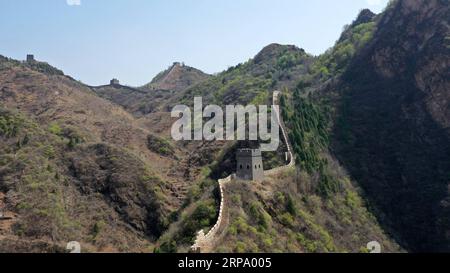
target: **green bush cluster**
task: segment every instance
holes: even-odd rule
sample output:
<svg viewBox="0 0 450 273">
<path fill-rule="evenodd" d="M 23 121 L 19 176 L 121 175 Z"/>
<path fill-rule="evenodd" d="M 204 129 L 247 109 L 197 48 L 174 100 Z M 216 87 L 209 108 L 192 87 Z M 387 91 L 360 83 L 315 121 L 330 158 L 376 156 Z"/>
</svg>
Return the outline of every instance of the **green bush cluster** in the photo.
<svg viewBox="0 0 450 273">
<path fill-rule="evenodd" d="M 208 200 L 204 201 L 199 201 L 196 205 L 196 207 L 192 214 L 185 217 L 182 223 L 181 232 L 176 238 L 180 243 L 187 244 L 191 244 L 196 235 L 198 231 L 203 229 L 212 227 L 215 223 L 217 219 L 217 205 L 215 200 Z"/>
<path fill-rule="evenodd" d="M 58 123 L 54 122 L 50 124 L 48 128 L 48 131 L 53 134 L 59 136 L 61 136 L 63 131 L 61 127 L 60 127 Z"/>
<path fill-rule="evenodd" d="M 296 155 L 297 164 L 308 172 L 311 173 L 318 170 L 321 164 L 322 160 L 319 153 L 327 146 L 329 141 L 328 130 L 328 121 L 324 114 L 322 113 L 320 108 L 309 99 L 300 96 L 300 89 L 297 89 L 294 93 L 293 103 L 294 107 L 293 115 L 289 119 L 289 124 L 291 125 L 292 131 L 290 137 L 293 143 L 293 148 Z"/>
<path fill-rule="evenodd" d="M 289 135 L 293 146 L 293 150 L 296 156 L 296 164 L 302 169 L 311 174 L 319 173 L 319 177 L 318 184 L 316 188 L 318 193 L 324 197 L 328 197 L 333 193 L 337 192 L 340 188 L 339 181 L 332 175 L 328 169 L 328 160 L 321 155 L 328 149 L 329 143 L 329 117 L 325 114 L 327 107 L 314 102 L 310 97 L 305 97 L 301 95 L 307 85 L 303 82 L 300 82 L 297 87 L 293 95 L 293 110 L 291 110 L 289 105 L 283 95 L 280 101 L 284 118 L 292 129 Z"/>
<path fill-rule="evenodd" d="M 277 68 L 283 70 L 288 69 L 294 66 L 299 64 L 304 58 L 304 53 L 298 51 L 294 52 L 290 51 L 285 51 L 282 56 L 278 58 L 277 64 Z"/>
<path fill-rule="evenodd" d="M 270 215 L 262 208 L 258 202 L 253 202 L 250 206 L 249 210 L 249 214 L 256 223 L 257 224 L 256 228 L 259 230 L 266 230 L 270 225 L 272 220 Z"/>
<path fill-rule="evenodd" d="M 147 140 L 147 145 L 150 150 L 163 156 L 167 156 L 170 157 L 174 156 L 175 151 L 171 144 L 170 144 L 168 140 L 158 137 L 154 135 L 148 135 Z"/>
<path fill-rule="evenodd" d="M 0 110 L 0 136 L 6 137 L 9 138 L 14 137 L 18 134 L 19 130 L 23 124 L 23 122 L 21 119 L 7 113 L 7 112 Z"/>
<path fill-rule="evenodd" d="M 169 240 L 164 242 L 159 245 L 161 246 L 155 248 L 154 251 L 154 253 L 176 253 L 178 248 L 177 243 L 177 242 L 173 240 Z"/>
</svg>

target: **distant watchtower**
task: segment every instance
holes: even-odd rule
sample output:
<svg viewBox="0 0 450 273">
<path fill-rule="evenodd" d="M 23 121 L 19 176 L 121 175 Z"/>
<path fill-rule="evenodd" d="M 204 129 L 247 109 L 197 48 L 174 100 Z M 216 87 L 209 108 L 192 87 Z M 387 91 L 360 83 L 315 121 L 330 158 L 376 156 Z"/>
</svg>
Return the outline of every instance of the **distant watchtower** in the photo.
<svg viewBox="0 0 450 273">
<path fill-rule="evenodd" d="M 27 63 L 31 63 L 36 61 L 35 60 L 34 55 L 30 54 L 28 54 L 26 60 Z"/>
<path fill-rule="evenodd" d="M 264 173 L 261 150 L 257 149 L 239 149 L 236 156 L 237 162 L 237 170 L 236 175 L 238 179 L 253 181 L 260 181 L 264 179 Z"/>
<path fill-rule="evenodd" d="M 120 85 L 120 84 L 119 80 L 114 78 L 114 80 L 113 78 L 110 82 L 110 85 L 114 85 L 112 86 L 116 85 Z"/>
</svg>

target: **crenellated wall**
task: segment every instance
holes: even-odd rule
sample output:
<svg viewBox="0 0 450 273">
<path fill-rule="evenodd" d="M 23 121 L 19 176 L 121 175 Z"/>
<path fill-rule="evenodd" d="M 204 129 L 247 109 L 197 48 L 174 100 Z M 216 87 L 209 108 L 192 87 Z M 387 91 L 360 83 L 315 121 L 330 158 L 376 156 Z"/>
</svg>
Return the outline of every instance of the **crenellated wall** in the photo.
<svg viewBox="0 0 450 273">
<path fill-rule="evenodd" d="M 191 246 L 191 250 L 198 253 L 202 252 L 205 253 L 210 252 L 214 248 L 215 238 L 218 232 L 225 221 L 224 222 L 224 217 L 228 216 L 224 214 L 225 209 L 228 202 L 225 197 L 225 186 L 236 178 L 236 174 L 232 174 L 226 178 L 218 180 L 220 192 L 220 198 L 221 198 L 218 218 L 215 224 L 206 235 L 205 235 L 203 230 L 200 230 L 197 234 L 196 240 L 193 246 Z M 277 120 L 280 126 L 284 140 L 288 149 L 289 163 L 288 165 L 275 168 L 270 170 L 264 171 L 264 175 L 269 176 L 276 175 L 287 170 L 291 169 L 295 167 L 295 160 L 292 151 L 292 147 L 290 144 L 285 126 L 281 118 L 279 107 L 277 109 Z M 280 91 L 273 91 L 273 101 L 274 105 L 278 105 Z"/>
<path fill-rule="evenodd" d="M 204 251 L 213 248 L 213 241 L 214 237 L 217 233 L 223 221 L 225 202 L 224 188 L 226 184 L 231 182 L 235 177 L 235 173 L 226 178 L 218 180 L 220 193 L 220 198 L 221 198 L 219 211 L 218 218 L 215 225 L 211 228 L 209 232 L 205 235 L 203 230 L 199 231 L 197 234 L 196 240 L 194 244 L 191 248 L 194 252 L 201 252 L 199 251 L 206 252 Z"/>
</svg>

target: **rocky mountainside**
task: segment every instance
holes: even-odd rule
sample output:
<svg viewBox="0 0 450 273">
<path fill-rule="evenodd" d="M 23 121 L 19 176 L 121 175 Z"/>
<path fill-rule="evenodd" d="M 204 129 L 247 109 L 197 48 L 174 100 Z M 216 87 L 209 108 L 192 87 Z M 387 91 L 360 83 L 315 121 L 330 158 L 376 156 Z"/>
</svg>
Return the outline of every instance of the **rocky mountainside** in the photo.
<svg viewBox="0 0 450 273">
<path fill-rule="evenodd" d="M 119 85 L 103 85 L 105 86 L 93 87 L 94 92 L 103 98 L 123 107 L 127 111 L 136 117 L 141 117 L 156 112 L 163 111 L 162 102 L 163 102 L 174 95 L 171 91 L 163 90 L 145 90 Z"/>
<path fill-rule="evenodd" d="M 385 251 L 398 251 L 395 241 L 408 251 L 448 251 L 449 244 L 449 140 L 448 136 L 449 100 L 449 1 L 421 1 L 403 0 L 392 2 L 383 14 L 376 15 L 364 9 L 354 22 L 347 27 L 335 46 L 317 58 L 300 54 L 305 70 L 296 73 L 292 80 L 281 81 L 281 86 L 292 87 L 282 101 L 285 119 L 291 130 L 290 137 L 294 145 L 299 171 L 275 182 L 284 185 L 284 189 L 294 188 L 302 190 L 276 190 L 272 183 L 252 187 L 234 186 L 229 193 L 232 199 L 231 220 L 216 251 L 347 251 L 355 251 L 366 239 L 375 238 L 383 241 L 382 246 Z M 276 53 L 286 51 L 287 46 L 270 45 L 252 60 L 220 74 L 216 78 L 187 90 L 183 96 L 174 99 L 188 101 L 199 94 L 216 103 L 238 102 L 243 103 L 265 101 L 267 90 L 280 84 L 265 69 L 275 64 L 269 60 L 281 60 L 282 56 Z M 353 236 L 346 234 L 345 219 L 358 225 L 358 231 L 367 236 Z M 379 224 L 373 222 L 367 213 L 375 215 Z M 386 235 L 370 228 L 379 227 Z M 168 244 L 173 246 L 176 236 Z M 227 84 L 230 79 L 234 85 Z"/>
<path fill-rule="evenodd" d="M 328 153 L 337 158 L 342 168 L 346 170 L 354 183 L 361 186 L 368 203 L 383 227 L 398 242 L 409 251 L 448 251 L 449 243 L 449 152 L 450 142 L 448 130 L 449 108 L 449 59 L 449 1 L 414 1 L 393 1 L 383 14 L 375 16 L 367 11 L 362 11 L 360 15 L 345 31 L 334 47 L 318 58 L 312 66 L 309 75 L 302 78 L 294 92 L 286 97 L 285 116 L 292 130 L 291 135 L 299 166 L 311 174 L 318 173 L 321 178 L 318 191 L 327 195 L 336 195 L 341 184 L 332 174 L 333 168 L 323 153 Z"/>
<path fill-rule="evenodd" d="M 416 251 L 450 251 L 450 207 L 449 203 L 450 193 L 450 31 L 449 23 L 450 15 L 449 1 L 416 1 L 397 1 L 381 17 L 372 41 L 354 58 L 338 84 L 330 87 L 328 91 L 339 97 L 337 115 L 333 130 L 333 150 L 352 176 L 362 185 L 370 199 L 379 210 L 380 219 L 392 229 L 401 243 L 409 249 Z"/>
<path fill-rule="evenodd" d="M 33 251 L 37 250 L 34 243 L 59 247 L 72 240 L 80 241 L 92 251 L 144 251 L 151 247 L 170 222 L 170 214 L 180 209 L 184 202 L 189 181 L 183 179 L 184 169 L 177 162 L 187 155 L 184 149 L 174 146 L 149 128 L 143 126 L 130 114 L 120 107 L 101 98 L 88 87 L 60 73 L 56 74 L 40 69 L 42 65 L 31 65 L 0 57 L 0 152 L 0 187 L 2 208 L 14 216 L 0 232 L 0 238 L 12 246 L 17 241 L 18 251 L 26 249 Z M 188 167 L 195 172 L 195 166 Z"/>
</svg>

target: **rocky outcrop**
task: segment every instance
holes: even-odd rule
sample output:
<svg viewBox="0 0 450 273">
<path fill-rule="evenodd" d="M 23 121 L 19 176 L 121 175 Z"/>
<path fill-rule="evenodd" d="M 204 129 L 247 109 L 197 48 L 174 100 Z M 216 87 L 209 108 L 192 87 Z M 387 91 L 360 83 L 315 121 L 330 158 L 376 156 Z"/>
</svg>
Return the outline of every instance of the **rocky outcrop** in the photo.
<svg viewBox="0 0 450 273">
<path fill-rule="evenodd" d="M 356 26 L 361 24 L 371 22 L 374 18 L 376 15 L 371 10 L 367 9 L 363 9 L 360 13 L 357 18 L 353 23 L 352 25 Z"/>
</svg>

